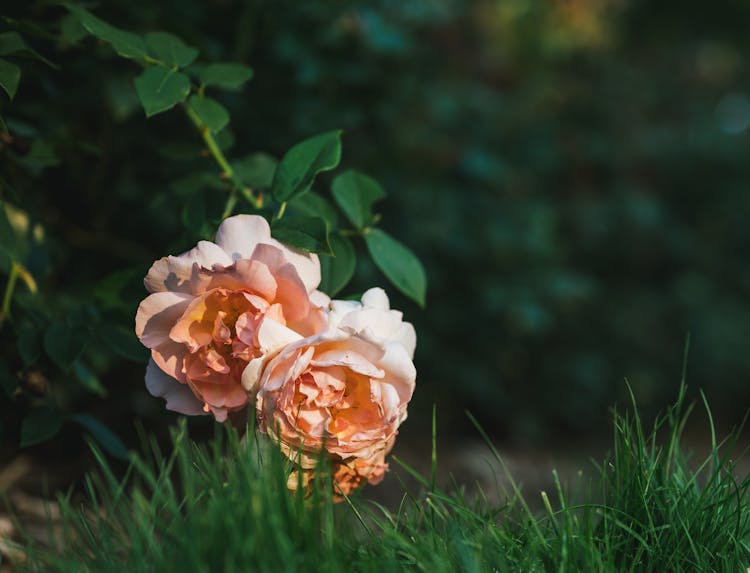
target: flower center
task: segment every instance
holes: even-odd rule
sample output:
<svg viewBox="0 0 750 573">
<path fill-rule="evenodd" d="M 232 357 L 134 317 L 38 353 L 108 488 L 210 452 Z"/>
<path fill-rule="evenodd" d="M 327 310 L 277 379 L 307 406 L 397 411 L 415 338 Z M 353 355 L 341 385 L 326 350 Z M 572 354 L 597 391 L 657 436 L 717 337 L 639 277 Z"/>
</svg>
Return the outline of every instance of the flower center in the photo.
<svg viewBox="0 0 750 573">
<path fill-rule="evenodd" d="M 285 324 L 283 313 L 278 304 L 271 304 L 251 292 L 218 288 L 211 292 L 194 304 L 177 323 L 170 334 L 173 340 L 184 343 L 188 347 L 189 353 L 185 360 L 187 375 L 190 380 L 222 384 L 240 382 L 242 373 L 247 363 L 261 354 L 257 339 L 257 330 L 262 319 L 266 316 Z"/>
</svg>

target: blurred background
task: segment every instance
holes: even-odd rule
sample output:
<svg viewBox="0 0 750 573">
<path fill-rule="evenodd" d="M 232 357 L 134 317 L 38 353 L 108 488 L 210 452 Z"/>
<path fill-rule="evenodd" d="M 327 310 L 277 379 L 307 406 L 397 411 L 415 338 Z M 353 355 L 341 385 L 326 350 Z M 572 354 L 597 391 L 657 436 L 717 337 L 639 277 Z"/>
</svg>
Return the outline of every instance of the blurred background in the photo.
<svg viewBox="0 0 750 573">
<path fill-rule="evenodd" d="M 389 288 L 392 301 L 418 329 L 418 387 L 402 437 L 417 444 L 429 434 L 432 405 L 436 403 L 440 438 L 448 443 L 475 434 L 463 411 L 469 409 L 493 437 L 512 447 L 559 447 L 608 433 L 611 406 L 628 404 L 627 378 L 644 413 L 650 416 L 677 397 L 687 332 L 692 335 L 688 367 L 690 395 L 704 389 L 721 427 L 739 422 L 750 401 L 750 234 L 748 230 L 750 166 L 750 3 L 739 0 L 721 2 L 621 0 L 371 0 L 365 1 L 283 0 L 110 0 L 92 9 L 104 20 L 133 31 L 166 30 L 200 49 L 204 61 L 229 60 L 250 64 L 256 76 L 242 92 L 215 95 L 231 111 L 232 121 L 222 140 L 232 158 L 263 150 L 278 157 L 295 142 L 328 129 L 345 129 L 343 166 L 364 170 L 382 182 L 390 197 L 379 205 L 384 227 L 418 254 L 429 273 L 428 304 L 424 312 Z M 183 115 L 174 111 L 146 121 L 132 85 L 138 68 L 90 38 L 58 7 L 36 1 L 5 6 L 4 25 L 25 30 L 26 42 L 55 66 L 28 57 L 15 101 L 0 103 L 9 132 L 0 143 L 0 188 L 12 229 L 3 230 L 6 250 L 19 252 L 40 288 L 34 296 L 20 285 L 13 303 L 14 320 L 0 331 L 2 462 L 26 453 L 60 469 L 87 452 L 82 436 L 103 424 L 130 447 L 135 446 L 134 421 L 162 435 L 175 418 L 144 390 L 145 355 L 132 334 L 133 313 L 145 294 L 141 280 L 153 259 L 191 248 L 207 224 L 214 227 L 225 198 L 217 189 L 216 168 L 201 153 L 200 140 Z M 49 436 L 30 448 L 19 448 L 23 420 L 32 414 L 47 421 Z M 387 281 L 363 257 L 348 293 Z M 44 353 L 44 333 L 52 327 L 71 344 L 52 359 Z M 211 432 L 210 420 L 192 420 L 198 434 Z M 7 282 L 10 258 L 4 256 L 1 281 Z"/>
</svg>

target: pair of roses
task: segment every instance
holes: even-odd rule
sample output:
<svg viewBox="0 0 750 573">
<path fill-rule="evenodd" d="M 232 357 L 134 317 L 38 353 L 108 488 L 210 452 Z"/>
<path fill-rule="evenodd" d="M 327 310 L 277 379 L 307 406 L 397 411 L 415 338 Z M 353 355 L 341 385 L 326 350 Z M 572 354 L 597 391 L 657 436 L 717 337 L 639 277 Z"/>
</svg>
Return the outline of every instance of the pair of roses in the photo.
<svg viewBox="0 0 750 573">
<path fill-rule="evenodd" d="M 210 414 L 223 423 L 229 413 L 255 407 L 258 430 L 271 436 L 288 457 L 299 464 L 303 474 L 290 476 L 290 489 L 315 478 L 315 465 L 324 449 L 331 462 L 334 482 L 339 491 L 347 494 L 364 483 L 379 483 L 386 469 L 385 456 L 392 447 L 414 389 L 416 373 L 412 360 L 417 337 L 411 324 L 403 321 L 401 312 L 390 309 L 385 291 L 376 287 L 364 293 L 360 302 L 333 300 L 317 289 L 321 279 L 318 256 L 295 250 L 272 238 L 267 220 L 257 215 L 237 215 L 222 221 L 214 242 L 200 241 L 195 248 L 179 256 L 167 256 L 153 263 L 143 283 L 151 293 L 140 305 L 136 317 L 136 333 L 143 344 L 152 350 L 145 383 L 152 395 L 165 398 L 167 408 L 187 415 Z"/>
</svg>

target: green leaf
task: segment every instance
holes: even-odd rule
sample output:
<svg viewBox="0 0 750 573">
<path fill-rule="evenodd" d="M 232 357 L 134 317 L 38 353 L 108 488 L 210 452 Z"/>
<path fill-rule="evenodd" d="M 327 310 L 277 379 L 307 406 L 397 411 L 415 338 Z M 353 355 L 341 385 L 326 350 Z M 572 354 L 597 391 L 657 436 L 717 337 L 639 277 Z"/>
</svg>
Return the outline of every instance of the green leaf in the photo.
<svg viewBox="0 0 750 573">
<path fill-rule="evenodd" d="M 172 182 L 170 186 L 180 197 L 184 197 L 193 195 L 202 191 L 215 190 L 226 190 L 226 182 L 221 179 L 217 173 L 209 171 L 195 171 L 187 174 L 179 179 Z"/>
<path fill-rule="evenodd" d="M 151 32 L 144 36 L 145 43 L 151 56 L 170 67 L 185 67 L 189 65 L 197 58 L 199 51 L 196 49 L 187 45 L 178 37 L 172 34 L 164 32 Z"/>
<path fill-rule="evenodd" d="M 26 249 L 24 238 L 15 231 L 8 218 L 8 213 L 10 210 L 6 208 L 6 203 L 0 200 L 0 247 L 6 252 L 10 259 L 21 260 Z"/>
<path fill-rule="evenodd" d="M 12 32 L 8 32 L 0 33 L 0 56 L 2 56 L 28 50 L 28 46 L 19 33 L 10 31 Z"/>
<path fill-rule="evenodd" d="M 91 34 L 101 40 L 111 44 L 116 53 L 123 57 L 132 59 L 143 60 L 148 55 L 146 44 L 140 36 L 117 28 L 105 22 L 86 10 L 78 6 L 67 4 L 67 8 L 78 18 L 84 28 Z"/>
<path fill-rule="evenodd" d="M 21 72 L 20 68 L 16 65 L 4 59 L 0 58 L 0 85 L 12 101 L 16 93 L 19 82 L 20 82 Z"/>
<path fill-rule="evenodd" d="M 184 101 L 190 90 L 190 79 L 184 74 L 159 66 L 150 66 L 139 76 L 135 80 L 136 91 L 148 118 L 165 111 Z"/>
<path fill-rule="evenodd" d="M 0 56 L 15 54 L 22 52 L 27 55 L 29 55 L 53 68 L 57 69 L 57 66 L 28 45 L 19 33 L 15 32 L 0 33 Z"/>
<path fill-rule="evenodd" d="M 206 200 L 204 194 L 200 192 L 196 192 L 189 197 L 183 206 L 181 217 L 183 225 L 188 229 L 198 229 L 203 226 L 207 219 L 207 209 Z"/>
<path fill-rule="evenodd" d="M 64 43 L 71 45 L 75 45 L 84 37 L 88 36 L 88 32 L 82 25 L 79 18 L 72 14 L 66 14 L 60 21 L 60 35 Z"/>
<path fill-rule="evenodd" d="M 333 169 L 338 165 L 341 157 L 341 130 L 336 130 L 319 135 L 306 140 L 294 146 L 284 155 L 277 168 L 271 189 L 273 197 L 278 201 L 283 202 L 310 189 L 317 174 L 321 172 Z"/>
<path fill-rule="evenodd" d="M 329 241 L 334 255 L 320 254 L 321 276 L 322 277 L 320 289 L 330 296 L 334 296 L 344 288 L 349 282 L 354 274 L 356 265 L 356 253 L 354 247 L 349 239 L 338 234 L 334 234 L 329 237 Z"/>
<path fill-rule="evenodd" d="M 11 270 L 13 262 L 13 258 L 4 245 L 0 244 L 0 271 L 6 274 L 9 274 Z"/>
<path fill-rule="evenodd" d="M 52 142 L 42 139 L 36 139 L 32 144 L 30 149 L 24 160 L 27 164 L 37 168 L 53 167 L 58 165 L 62 162 L 56 152 L 55 147 Z"/>
<path fill-rule="evenodd" d="M 142 273 L 140 268 L 123 268 L 123 269 L 113 272 L 104 277 L 100 282 L 93 287 L 92 291 L 97 300 L 98 305 L 101 309 L 110 308 L 115 308 L 132 309 L 130 300 L 142 289 Z"/>
<path fill-rule="evenodd" d="M 42 352 L 42 337 L 40 331 L 27 321 L 22 323 L 17 332 L 17 350 L 25 366 L 29 366 L 37 362 Z"/>
<path fill-rule="evenodd" d="M 239 178 L 247 185 L 253 188 L 269 188 L 272 184 L 278 161 L 269 154 L 259 152 L 247 156 L 232 163 L 232 167 Z"/>
<path fill-rule="evenodd" d="M 148 350 L 142 346 L 132 329 L 117 325 L 108 325 L 97 330 L 105 344 L 118 355 L 133 362 L 146 363 L 148 356 Z"/>
<path fill-rule="evenodd" d="M 71 365 L 80 355 L 84 349 L 86 334 L 85 330 L 79 327 L 72 327 L 62 322 L 58 322 L 50 326 L 45 333 L 43 344 L 47 355 L 62 369 L 67 371 Z"/>
<path fill-rule="evenodd" d="M 224 128 L 228 123 L 230 118 L 227 110 L 218 102 L 211 98 L 194 95 L 189 99 L 189 105 L 205 125 L 212 131 L 217 132 Z"/>
<path fill-rule="evenodd" d="M 77 359 L 73 364 L 73 372 L 78 382 L 88 391 L 103 397 L 107 395 L 107 392 L 100 380 L 84 363 Z"/>
<path fill-rule="evenodd" d="M 412 251 L 380 229 L 375 228 L 364 235 L 365 242 L 374 262 L 396 288 L 415 301 L 423 308 L 425 304 L 426 288 L 426 275 L 422 265 Z"/>
<path fill-rule="evenodd" d="M 326 223 L 322 218 L 287 215 L 286 217 L 272 223 L 272 235 L 280 241 L 297 248 L 310 252 L 332 252 L 328 239 L 328 228 Z"/>
<path fill-rule="evenodd" d="M 234 63 L 216 63 L 207 65 L 200 70 L 198 74 L 200 81 L 207 86 L 215 86 L 234 90 L 239 88 L 253 77 L 253 70 L 246 66 Z"/>
<path fill-rule="evenodd" d="M 13 375 L 4 362 L 0 359 L 0 388 L 8 398 L 12 398 L 18 386 L 18 380 L 17 376 Z"/>
<path fill-rule="evenodd" d="M 338 216 L 336 211 L 329 201 L 322 196 L 312 191 L 309 191 L 295 197 L 289 201 L 287 213 L 316 217 L 321 217 L 327 222 L 329 229 L 335 228 L 338 222 Z"/>
<path fill-rule="evenodd" d="M 215 135 L 215 139 L 217 144 L 221 150 L 225 152 L 229 150 L 234 146 L 235 142 L 235 138 L 228 127 Z"/>
<path fill-rule="evenodd" d="M 333 181 L 331 191 L 336 202 L 353 225 L 360 230 L 372 225 L 374 221 L 372 210 L 372 205 L 377 201 L 384 198 L 386 194 L 380 185 L 372 178 L 355 170 L 349 170 L 337 176 Z"/>
<path fill-rule="evenodd" d="M 70 419 L 84 427 L 106 452 L 118 459 L 126 461 L 130 457 L 127 448 L 120 438 L 110 429 L 89 414 L 72 415 Z"/>
<path fill-rule="evenodd" d="M 48 440 L 57 434 L 62 425 L 63 420 L 61 414 L 56 408 L 49 406 L 43 406 L 31 410 L 27 416 L 23 419 L 21 429 L 21 439 L 20 443 L 21 447 L 31 446 Z"/>
</svg>

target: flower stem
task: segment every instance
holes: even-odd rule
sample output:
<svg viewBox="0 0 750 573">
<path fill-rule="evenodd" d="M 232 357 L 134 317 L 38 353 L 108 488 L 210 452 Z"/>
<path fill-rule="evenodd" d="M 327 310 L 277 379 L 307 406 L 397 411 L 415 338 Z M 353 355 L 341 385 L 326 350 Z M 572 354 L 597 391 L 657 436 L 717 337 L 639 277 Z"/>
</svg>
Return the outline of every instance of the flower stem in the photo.
<svg viewBox="0 0 750 573">
<path fill-rule="evenodd" d="M 0 326 L 4 321 L 10 314 L 11 304 L 15 288 L 20 272 L 20 265 L 14 261 L 11 264 L 10 274 L 4 294 L 2 303 L 2 307 L 0 311 Z"/>
<path fill-rule="evenodd" d="M 199 132 L 208 150 L 222 171 L 221 176 L 230 181 L 233 185 L 232 189 L 225 205 L 222 218 L 228 217 L 233 211 L 238 199 L 238 193 L 240 194 L 258 210 L 263 206 L 263 199 L 262 195 L 256 196 L 251 189 L 244 185 L 235 172 L 217 143 L 210 129 L 200 118 L 190 106 L 184 106 L 187 115 Z"/>
</svg>

